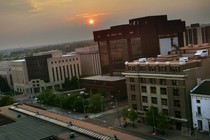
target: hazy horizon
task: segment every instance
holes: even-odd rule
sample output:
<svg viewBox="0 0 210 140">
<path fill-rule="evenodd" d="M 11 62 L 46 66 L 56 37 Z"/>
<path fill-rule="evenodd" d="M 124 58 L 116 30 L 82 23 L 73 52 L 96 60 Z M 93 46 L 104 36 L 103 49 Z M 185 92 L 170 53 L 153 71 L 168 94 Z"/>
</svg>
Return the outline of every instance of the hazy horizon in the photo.
<svg viewBox="0 0 210 140">
<path fill-rule="evenodd" d="M 23 0 L 19 1 L 15 0 L 0 0 L 0 30 L 1 28 L 0 37 L 0 50 L 14 48 L 24 48 L 38 46 L 42 46 L 54 44 L 58 44 L 83 40 L 88 40 L 93 39 L 93 31 L 106 29 L 116 25 L 127 24 L 129 19 L 157 15 L 167 15 L 169 20 L 180 19 L 188 25 L 195 23 L 206 24 L 210 23 L 209 13 L 210 13 L 210 0 L 179 0 L 175 1 L 161 0 L 158 1 L 154 0 L 130 0 L 129 2 L 126 0 L 104 0 L 100 1 L 92 0 Z M 88 24 L 88 20 L 92 18 L 96 22 L 91 25 Z"/>
</svg>

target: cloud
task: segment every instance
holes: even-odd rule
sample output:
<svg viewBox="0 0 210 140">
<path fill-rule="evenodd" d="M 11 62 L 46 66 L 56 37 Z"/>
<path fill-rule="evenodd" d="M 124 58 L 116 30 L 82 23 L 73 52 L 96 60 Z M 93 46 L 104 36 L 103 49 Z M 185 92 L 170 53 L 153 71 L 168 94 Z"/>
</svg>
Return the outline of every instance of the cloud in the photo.
<svg viewBox="0 0 210 140">
<path fill-rule="evenodd" d="M 69 21 L 77 19 L 90 18 L 91 17 L 92 18 L 104 16 L 110 15 L 110 13 L 94 13 L 96 14 L 82 13 L 84 14 L 79 14 L 74 16 L 68 15 L 70 16 L 65 17 L 65 21 Z"/>
</svg>

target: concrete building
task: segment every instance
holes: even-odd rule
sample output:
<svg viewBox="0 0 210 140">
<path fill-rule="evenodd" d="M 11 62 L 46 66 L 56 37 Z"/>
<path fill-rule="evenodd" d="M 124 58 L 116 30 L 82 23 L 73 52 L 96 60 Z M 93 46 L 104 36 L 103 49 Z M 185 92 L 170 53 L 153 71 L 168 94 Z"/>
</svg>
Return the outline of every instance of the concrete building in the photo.
<svg viewBox="0 0 210 140">
<path fill-rule="evenodd" d="M 16 92 L 25 93 L 37 93 L 46 88 L 59 89 L 61 89 L 66 77 L 67 78 L 70 79 L 74 76 L 79 77 L 81 74 L 80 58 L 79 55 L 75 54 L 62 55 L 62 52 L 58 50 L 54 50 L 52 51 L 36 53 L 33 56 L 27 57 L 23 60 L 16 60 L 11 62 L 11 69 L 12 77 L 14 85 L 14 89 Z"/>
<path fill-rule="evenodd" d="M 144 119 L 144 112 L 151 106 L 157 107 L 159 111 L 167 115 L 170 120 L 170 127 L 174 129 L 179 130 L 184 134 L 190 134 L 193 127 L 192 123 L 191 110 L 191 104 L 189 94 L 190 90 L 197 85 L 197 81 L 200 80 L 205 79 L 210 77 L 210 72 L 208 69 L 210 66 L 210 61 L 209 54 L 206 56 L 201 55 L 196 55 L 197 51 L 205 49 L 208 52 L 210 48 L 209 44 L 204 44 L 197 46 L 188 46 L 181 48 L 179 52 L 173 52 L 169 55 L 164 56 L 160 56 L 153 58 L 141 58 L 141 59 L 125 63 L 126 71 L 122 73 L 126 78 L 126 82 L 129 106 L 133 108 L 138 110 L 142 115 L 142 119 Z M 194 53 L 191 52 L 194 51 Z"/>
<path fill-rule="evenodd" d="M 0 61 L 0 75 L 4 78 L 5 78 L 8 83 L 8 84 L 10 87 L 11 89 L 13 87 L 12 76 L 11 75 L 10 62 L 8 61 Z"/>
<path fill-rule="evenodd" d="M 210 131 L 210 96 L 210 80 L 208 79 L 203 81 L 193 89 L 190 93 L 191 97 L 192 109 L 193 127 L 201 131 Z"/>
<path fill-rule="evenodd" d="M 98 42 L 101 63 L 102 75 L 108 74 L 112 76 L 113 75 L 120 75 L 125 70 L 124 65 L 125 61 L 132 61 L 137 59 L 140 57 L 154 57 L 158 55 L 166 55 L 169 51 L 174 50 L 184 45 L 183 38 L 183 33 L 185 30 L 185 22 L 180 20 L 167 20 L 167 15 L 161 15 L 159 16 L 151 16 L 133 19 L 129 20 L 129 24 L 113 26 L 109 29 L 97 31 L 93 31 L 94 37 L 94 41 Z"/>
<path fill-rule="evenodd" d="M 191 24 L 191 25 L 186 27 L 186 31 L 184 33 L 184 42 L 185 46 L 189 45 L 190 44 L 194 45 L 199 44 L 210 43 L 210 24 L 202 24 L 204 25 L 196 24 Z"/>
<path fill-rule="evenodd" d="M 81 65 L 81 67 L 82 75 L 85 76 L 100 75 L 101 73 L 100 57 L 99 54 L 98 46 L 86 46 L 88 47 L 77 48 L 75 49 L 75 53 L 80 55 Z"/>
</svg>

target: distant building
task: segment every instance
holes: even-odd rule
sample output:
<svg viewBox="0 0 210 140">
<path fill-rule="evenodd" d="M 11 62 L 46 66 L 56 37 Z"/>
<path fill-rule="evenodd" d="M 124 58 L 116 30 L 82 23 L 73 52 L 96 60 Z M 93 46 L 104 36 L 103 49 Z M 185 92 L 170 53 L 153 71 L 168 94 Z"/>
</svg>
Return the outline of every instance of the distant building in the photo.
<svg viewBox="0 0 210 140">
<path fill-rule="evenodd" d="M 202 53 L 197 54 L 197 51 L 204 50 L 208 52 L 210 48 L 209 44 L 202 44 L 204 45 L 191 46 L 187 46 L 179 49 L 179 52 L 175 52 L 172 54 L 164 56 L 160 56 L 152 58 L 143 58 L 133 61 L 125 63 L 126 70 L 123 74 L 126 78 L 126 82 L 129 106 L 139 111 L 142 115 L 142 119 L 144 120 L 144 112 L 151 106 L 157 107 L 159 111 L 167 115 L 170 120 L 170 124 L 174 129 L 179 130 L 184 134 L 189 134 L 194 126 L 192 125 L 191 108 L 191 103 L 189 94 L 190 90 L 197 85 L 197 81 L 207 78 L 210 78 L 210 62 L 209 53 L 207 53 L 207 56 Z"/>
<path fill-rule="evenodd" d="M 124 65 L 125 61 L 132 61 L 137 59 L 141 57 L 155 57 L 158 55 L 165 55 L 172 50 L 175 50 L 184 45 L 183 38 L 183 33 L 185 30 L 185 22 L 180 20 L 167 20 L 167 15 L 161 15 L 159 16 L 151 16 L 133 19 L 129 20 L 129 24 L 113 26 L 109 29 L 97 31 L 93 31 L 94 37 L 94 41 L 98 42 L 101 63 L 102 75 L 107 75 L 105 74 L 114 75 L 120 75 L 125 70 Z"/>
<path fill-rule="evenodd" d="M 0 74 L 4 79 L 5 77 L 5 79 L 8 83 L 8 84 L 11 88 L 13 85 L 11 74 L 10 63 L 9 61 L 0 61 Z"/>
<path fill-rule="evenodd" d="M 193 45 L 199 44 L 210 43 L 210 24 L 206 24 L 202 25 L 198 24 L 191 24 L 191 25 L 186 27 L 186 31 L 184 33 L 184 42 L 185 46 L 192 44 Z"/>
<path fill-rule="evenodd" d="M 80 48 L 76 48 L 75 51 L 75 53 L 80 55 L 81 65 L 81 67 L 82 75 L 85 76 L 100 75 L 101 73 L 100 57 L 99 54 L 98 46 L 88 46 L 86 47 Z"/>
<path fill-rule="evenodd" d="M 201 131 L 210 131 L 210 96 L 210 80 L 204 80 L 204 81 L 195 87 L 190 93 L 191 97 L 192 109 L 193 127 Z"/>
<path fill-rule="evenodd" d="M 32 56 L 26 58 L 22 60 L 16 60 L 11 62 L 11 71 L 14 85 L 14 89 L 16 92 L 25 93 L 36 93 L 48 87 L 48 88 L 57 89 L 61 89 L 64 82 L 66 78 L 70 79 L 75 76 L 79 78 L 81 74 L 80 57 L 76 54 L 62 55 L 62 52 L 58 50 L 52 50 L 54 51 L 43 52 L 37 53 Z"/>
</svg>

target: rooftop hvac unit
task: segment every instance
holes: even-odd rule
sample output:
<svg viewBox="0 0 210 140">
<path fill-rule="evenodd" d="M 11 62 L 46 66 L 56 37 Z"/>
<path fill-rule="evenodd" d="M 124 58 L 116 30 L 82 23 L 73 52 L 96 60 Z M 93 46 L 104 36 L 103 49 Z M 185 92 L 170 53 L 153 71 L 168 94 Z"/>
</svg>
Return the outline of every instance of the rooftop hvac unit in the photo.
<svg viewBox="0 0 210 140">
<path fill-rule="evenodd" d="M 143 63 L 141 62 L 146 62 L 148 60 L 145 58 L 141 58 L 140 57 L 139 62 Z"/>
<path fill-rule="evenodd" d="M 208 56 L 208 49 L 205 49 L 201 50 L 197 50 L 195 54 L 194 53 L 195 56 L 206 57 Z"/>
<path fill-rule="evenodd" d="M 180 57 L 179 60 L 179 62 L 187 62 L 188 61 L 188 57 Z"/>
</svg>

